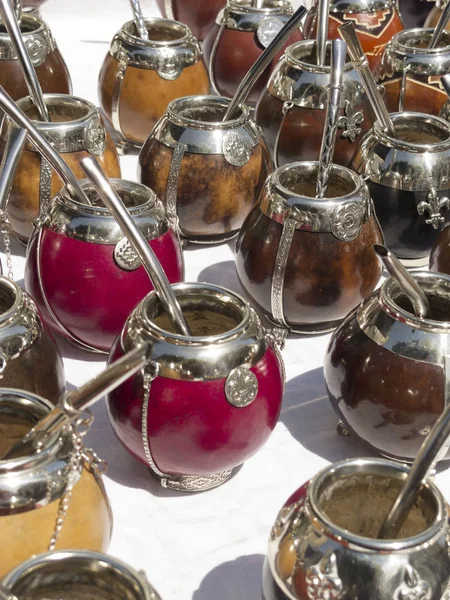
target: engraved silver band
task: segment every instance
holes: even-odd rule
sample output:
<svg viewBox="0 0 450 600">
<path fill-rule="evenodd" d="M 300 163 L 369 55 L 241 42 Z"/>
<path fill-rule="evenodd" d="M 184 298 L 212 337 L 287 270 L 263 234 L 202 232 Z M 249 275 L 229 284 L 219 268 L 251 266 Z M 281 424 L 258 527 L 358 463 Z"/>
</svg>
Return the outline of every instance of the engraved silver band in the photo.
<svg viewBox="0 0 450 600">
<path fill-rule="evenodd" d="M 182 233 L 177 212 L 177 193 L 180 173 L 182 161 L 186 150 L 186 145 L 178 143 L 173 151 L 168 177 L 166 191 L 166 213 L 171 227 L 176 233 L 179 238 L 182 234 Z"/>
<path fill-rule="evenodd" d="M 274 145 L 273 156 L 275 168 L 279 168 L 279 146 L 281 135 L 282 130 L 289 112 L 294 106 L 294 103 L 291 101 L 285 101 L 283 105 L 282 112 L 282 118 L 279 124 L 275 141 Z"/>
<path fill-rule="evenodd" d="M 277 251 L 272 281 L 271 296 L 271 310 L 273 318 L 281 327 L 289 329 L 284 316 L 283 297 L 284 282 L 287 262 L 294 234 L 298 224 L 298 215 L 296 210 L 294 209 L 289 217 L 284 221 L 283 226 L 282 233 Z"/>
</svg>

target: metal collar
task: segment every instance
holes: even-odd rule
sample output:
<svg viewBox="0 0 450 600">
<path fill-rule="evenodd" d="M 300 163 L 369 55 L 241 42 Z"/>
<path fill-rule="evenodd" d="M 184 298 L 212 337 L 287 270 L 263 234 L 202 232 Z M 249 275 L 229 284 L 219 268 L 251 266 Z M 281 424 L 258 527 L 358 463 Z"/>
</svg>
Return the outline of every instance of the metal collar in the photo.
<svg viewBox="0 0 450 600">
<path fill-rule="evenodd" d="M 330 12 L 335 13 L 355 14 L 370 13 L 376 12 L 388 9 L 396 9 L 396 0 L 332 0 L 330 4 Z"/>
<path fill-rule="evenodd" d="M 135 35 L 135 28 L 133 20 L 126 23 L 113 39 L 109 53 L 117 60 L 126 60 L 128 65 L 138 68 L 157 71 L 162 78 L 173 80 L 179 77 L 184 68 L 195 64 L 200 60 L 202 53 L 199 43 L 187 26 L 179 22 L 161 18 L 145 19 L 150 39 L 147 41 Z"/>
<path fill-rule="evenodd" d="M 102 596 L 106 593 L 111 600 L 162 600 L 148 581 L 144 571 L 137 572 L 123 562 L 111 556 L 95 552 L 75 550 L 46 553 L 30 559 L 17 567 L 4 578 L 2 583 L 13 593 L 22 596 L 28 591 L 43 597 L 52 595 L 53 585 L 59 592 L 63 586 L 72 589 L 78 585 L 90 588 L 94 597 L 96 589 Z"/>
<path fill-rule="evenodd" d="M 62 433 L 58 436 L 53 436 L 41 451 L 32 455 L 10 460 L 0 461 L 0 517 L 25 512 L 45 506 L 60 498 L 66 488 L 70 457 L 73 445 L 70 435 Z M 19 419 L 30 423 L 30 428 L 40 419 L 54 408 L 49 401 L 36 395 L 20 390 L 0 388 L 0 414 L 12 414 Z M 81 467 L 76 479 L 81 476 Z"/>
<path fill-rule="evenodd" d="M 428 46 L 434 32 L 433 28 L 427 29 L 417 28 L 399 32 L 394 36 L 385 49 L 382 65 L 382 76 L 388 76 L 395 72 L 406 72 L 423 76 L 441 76 L 447 74 L 450 70 L 450 32 L 443 31 L 439 47 L 430 50 Z"/>
<path fill-rule="evenodd" d="M 229 0 L 226 8 L 219 12 L 216 22 L 219 26 L 224 17 L 226 20 L 226 28 L 247 32 L 256 32 L 262 21 L 267 20 L 278 20 L 284 24 L 293 13 L 293 9 L 291 3 L 285 0 L 265 0 L 263 8 L 257 8 L 252 6 L 252 0 Z"/>
<path fill-rule="evenodd" d="M 33 65 L 35 67 L 41 66 L 45 62 L 47 55 L 56 50 L 56 45 L 49 28 L 42 20 L 35 16 L 24 13 L 22 17 L 21 29 L 22 31 L 22 37 Z M 0 60 L 17 60 L 17 56 L 12 45 L 9 34 L 5 31 L 5 26 L 0 22 Z"/>
<path fill-rule="evenodd" d="M 169 105 L 165 115 L 156 124 L 150 136 L 166 146 L 174 149 L 179 144 L 185 145 L 185 152 L 197 154 L 226 154 L 232 145 L 236 151 L 248 152 L 261 141 L 261 135 L 255 123 L 250 117 L 250 111 L 245 105 L 241 106 L 238 118 L 223 122 L 221 120 L 230 102 L 227 98 L 211 96 L 188 96 L 172 101 Z"/>
<path fill-rule="evenodd" d="M 44 94 L 45 103 L 53 120 L 52 122 L 45 122 L 37 120 L 36 109 L 30 97 L 28 96 L 17 101 L 18 107 L 27 114 L 36 128 L 52 145 L 58 153 L 70 153 L 86 151 L 94 155 L 100 155 L 104 153 L 106 148 L 106 130 L 101 120 L 99 111 L 95 105 L 84 99 L 63 94 Z M 0 136 L 3 140 L 7 139 L 9 129 L 12 125 L 11 119 L 7 117 L 3 121 Z M 36 151 L 34 146 L 29 141 L 26 146 L 27 150 Z"/>
<path fill-rule="evenodd" d="M 106 245 L 116 244 L 124 238 L 123 234 L 119 226 L 106 207 L 104 207 L 100 198 L 88 180 L 81 180 L 80 183 L 92 205 L 82 204 L 74 200 L 65 186 L 52 201 L 42 222 L 55 232 L 66 235 L 71 238 L 87 242 Z M 147 240 L 156 239 L 168 231 L 169 227 L 164 208 L 162 204 L 151 189 L 142 184 L 120 179 L 109 179 L 113 187 L 127 207 L 137 226 Z"/>
<path fill-rule="evenodd" d="M 284 102 L 291 101 L 297 106 L 305 108 L 326 109 L 328 102 L 330 75 L 329 59 L 331 50 L 331 42 L 327 42 L 326 66 L 317 66 L 315 58 L 316 41 L 312 40 L 303 40 L 288 47 L 285 54 L 279 62 L 268 83 L 268 90 L 274 96 Z M 341 97 L 341 106 L 345 108 L 347 101 L 353 106 L 366 101 L 366 95 L 359 76 L 349 58 L 345 64 L 344 74 L 343 89 Z"/>
<path fill-rule="evenodd" d="M 226 378 L 232 370 L 238 367 L 251 368 L 260 360 L 267 350 L 266 332 L 259 317 L 246 300 L 234 292 L 215 285 L 202 283 L 180 283 L 172 286 L 183 311 L 211 312 L 233 320 L 235 326 L 221 334 L 202 337 L 188 337 L 165 331 L 153 321 L 162 314 L 162 309 L 156 293 L 152 292 L 143 300 L 133 312 L 128 320 L 122 335 L 122 348 L 126 351 L 141 343 L 151 341 L 152 345 L 151 359 L 159 365 L 159 374 L 164 377 L 189 381 L 217 380 Z"/>
<path fill-rule="evenodd" d="M 315 197 L 315 188 L 317 177 L 318 162 L 311 161 L 288 164 L 274 171 L 268 180 L 260 202 L 260 210 L 273 220 L 283 224 L 288 219 L 294 220 L 296 224 L 296 229 L 324 233 L 332 233 L 339 239 L 343 241 L 350 241 L 358 236 L 363 223 L 367 221 L 371 213 L 371 205 L 370 196 L 366 185 L 358 175 L 349 169 L 338 165 L 332 165 L 330 176 L 329 193 L 333 195 L 333 191 L 338 185 L 343 191 L 342 195 L 320 199 Z"/>
</svg>

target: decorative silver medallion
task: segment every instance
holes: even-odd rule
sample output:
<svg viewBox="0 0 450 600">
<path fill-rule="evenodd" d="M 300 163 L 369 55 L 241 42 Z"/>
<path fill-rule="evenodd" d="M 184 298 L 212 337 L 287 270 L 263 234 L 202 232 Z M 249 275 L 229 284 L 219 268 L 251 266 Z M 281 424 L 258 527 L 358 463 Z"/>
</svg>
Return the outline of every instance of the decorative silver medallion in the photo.
<svg viewBox="0 0 450 600">
<path fill-rule="evenodd" d="M 133 271 L 137 269 L 141 264 L 140 259 L 131 245 L 127 238 L 124 238 L 116 244 L 114 251 L 114 258 L 119 267 L 127 271 Z"/>
<path fill-rule="evenodd" d="M 176 53 L 168 53 L 166 54 L 161 54 L 158 61 L 158 65 L 156 71 L 162 79 L 172 81 L 177 79 L 181 74 L 183 70 L 183 63 L 180 59 Z"/>
<path fill-rule="evenodd" d="M 43 39 L 39 37 L 35 36 L 31 37 L 25 37 L 25 45 L 31 61 L 34 66 L 38 66 L 42 65 L 45 61 L 48 52 L 47 45 Z"/>
<path fill-rule="evenodd" d="M 410 565 L 406 565 L 402 584 L 397 589 L 394 593 L 394 600 L 431 600 L 432 594 L 431 585 L 426 581 L 420 578 L 419 573 Z"/>
<path fill-rule="evenodd" d="M 331 231 L 337 239 L 347 242 L 356 239 L 360 232 L 364 219 L 365 209 L 362 204 L 355 202 L 346 202 L 336 209 L 331 221 Z"/>
<path fill-rule="evenodd" d="M 250 160 L 252 147 L 250 143 L 247 139 L 235 132 L 230 132 L 223 138 L 222 145 L 222 152 L 227 162 L 236 167 L 242 167 Z"/>
<path fill-rule="evenodd" d="M 272 540 L 274 540 L 282 535 L 286 526 L 290 521 L 294 513 L 295 513 L 297 521 L 302 514 L 305 500 L 302 498 L 293 505 L 283 507 L 278 514 L 277 518 L 273 527 L 271 531 L 270 538 Z"/>
<path fill-rule="evenodd" d="M 256 32 L 258 40 L 265 49 L 268 46 L 283 27 L 284 24 L 281 20 L 274 17 L 265 17 L 260 22 Z"/>
<path fill-rule="evenodd" d="M 362 130 L 360 126 L 364 120 L 364 114 L 361 112 L 353 112 L 353 108 L 350 102 L 346 99 L 344 111 L 345 116 L 340 116 L 338 122 L 338 128 L 343 130 L 341 135 L 343 139 L 347 138 L 352 144 L 354 142 L 357 136 L 359 136 Z"/>
<path fill-rule="evenodd" d="M 239 408 L 247 406 L 253 402 L 257 395 L 258 391 L 258 382 L 256 377 L 252 371 L 242 367 L 238 367 L 231 371 L 227 378 L 225 386 L 225 394 L 228 402 L 234 406 Z"/>
<path fill-rule="evenodd" d="M 83 139 L 85 148 L 89 153 L 98 156 L 104 153 L 106 148 L 106 132 L 104 126 L 99 118 L 94 118 L 89 122 L 84 131 L 84 135 Z"/>
<path fill-rule="evenodd" d="M 338 574 L 336 557 L 334 553 L 329 551 L 321 559 L 318 563 L 307 568 L 306 575 L 307 592 L 309 600 L 339 600 L 343 598 L 344 592 L 343 584 Z"/>
<path fill-rule="evenodd" d="M 423 201 L 418 204 L 417 209 L 420 215 L 424 214 L 425 210 L 429 214 L 429 218 L 424 222 L 433 226 L 434 230 L 438 228 L 440 224 L 444 222 L 445 218 L 441 214 L 441 209 L 445 208 L 450 209 L 450 199 L 446 197 L 440 198 L 434 189 L 431 189 L 427 196 L 427 202 Z"/>
</svg>

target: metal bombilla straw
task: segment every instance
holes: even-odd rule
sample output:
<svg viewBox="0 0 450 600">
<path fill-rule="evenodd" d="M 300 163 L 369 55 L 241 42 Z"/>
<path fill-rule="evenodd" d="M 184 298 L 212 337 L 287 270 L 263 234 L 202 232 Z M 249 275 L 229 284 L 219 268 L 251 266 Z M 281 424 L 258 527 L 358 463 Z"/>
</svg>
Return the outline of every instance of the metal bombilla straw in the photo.
<svg viewBox="0 0 450 600">
<path fill-rule="evenodd" d="M 148 31 L 145 24 L 145 21 L 142 10 L 139 0 L 129 0 L 130 2 L 131 8 L 136 29 L 140 38 L 146 41 L 149 41 Z"/>
<path fill-rule="evenodd" d="M 417 499 L 423 484 L 433 470 L 437 462 L 445 457 L 449 447 L 450 437 L 450 403 L 448 402 L 450 389 L 450 356 L 446 356 L 444 366 L 445 372 L 445 403 L 447 407 L 436 422 L 423 444 L 412 466 L 401 490 L 381 528 L 378 539 L 396 539 L 410 511 Z"/>
<path fill-rule="evenodd" d="M 125 206 L 113 188 L 94 157 L 87 157 L 81 161 L 81 166 L 106 206 L 110 211 L 124 234 L 138 255 L 158 295 L 159 299 L 177 332 L 189 337 L 191 334 L 177 299 L 164 271 L 155 254 L 129 214 Z"/>
<path fill-rule="evenodd" d="M 65 162 L 46 139 L 39 132 L 28 118 L 17 106 L 1 85 L 0 87 L 0 107 L 10 118 L 18 126 L 27 130 L 29 140 L 30 140 L 39 152 L 43 155 L 67 186 L 69 191 L 74 198 L 81 203 L 86 204 L 91 204 L 72 171 Z"/>
<path fill-rule="evenodd" d="M 244 77 L 234 95 L 222 120 L 224 122 L 230 120 L 239 106 L 244 103 L 254 84 L 264 71 L 268 67 L 274 56 L 283 46 L 296 28 L 298 28 L 301 20 L 307 12 L 305 7 L 300 6 L 274 38 L 255 62 L 251 68 Z"/>
<path fill-rule="evenodd" d="M 13 594 L 0 582 L 0 600 L 18 600 L 18 598 Z"/>
<path fill-rule="evenodd" d="M 31 98 L 38 111 L 40 119 L 44 121 L 50 121 L 49 115 L 39 81 L 23 40 L 20 27 L 12 4 L 12 0 L 0 0 L 0 11 L 15 52 L 19 60 Z"/>
<path fill-rule="evenodd" d="M 450 19 L 450 2 L 448 2 L 445 7 L 442 13 L 436 26 L 432 37 L 429 45 L 429 49 L 433 49 L 437 47 L 440 41 L 442 35 Z"/>
<path fill-rule="evenodd" d="M 325 66 L 326 51 L 326 47 L 328 35 L 329 9 L 330 0 L 319 0 L 318 10 L 317 31 L 316 49 L 317 57 L 317 66 Z"/>
<path fill-rule="evenodd" d="M 410 300 L 416 315 L 420 318 L 430 318 L 431 313 L 429 303 L 425 294 L 415 279 L 411 275 L 397 258 L 383 245 L 377 244 L 373 246 L 374 250 L 388 272 L 397 282 L 404 293 Z"/>
<path fill-rule="evenodd" d="M 14 0 L 14 9 L 16 16 L 17 21 L 20 27 L 21 24 L 23 11 L 22 0 Z"/>
<path fill-rule="evenodd" d="M 318 170 L 318 176 L 316 186 L 316 198 L 325 198 L 328 186 L 336 140 L 336 136 L 339 117 L 342 91 L 343 91 L 343 79 L 347 49 L 345 42 L 338 40 L 334 40 L 332 44 L 329 94 L 325 126 L 322 140 Z"/>
<path fill-rule="evenodd" d="M 381 124 L 384 129 L 392 137 L 396 136 L 395 128 L 390 118 L 389 114 L 370 69 L 367 58 L 363 51 L 354 26 L 353 22 L 347 22 L 339 27 L 338 30 L 341 36 L 347 44 L 348 52 L 355 68 L 358 72 L 364 84 L 365 90 L 373 109 L 377 119 Z"/>
<path fill-rule="evenodd" d="M 26 435 L 21 441 L 14 445 L 1 460 L 7 460 L 34 450 L 40 446 L 48 436 L 56 434 L 62 430 L 69 422 L 76 422 L 89 407 L 113 390 L 144 367 L 149 362 L 151 349 L 148 344 L 144 344 L 127 353 L 94 378 L 79 388 L 64 394 L 55 408 L 38 422 Z"/>
</svg>

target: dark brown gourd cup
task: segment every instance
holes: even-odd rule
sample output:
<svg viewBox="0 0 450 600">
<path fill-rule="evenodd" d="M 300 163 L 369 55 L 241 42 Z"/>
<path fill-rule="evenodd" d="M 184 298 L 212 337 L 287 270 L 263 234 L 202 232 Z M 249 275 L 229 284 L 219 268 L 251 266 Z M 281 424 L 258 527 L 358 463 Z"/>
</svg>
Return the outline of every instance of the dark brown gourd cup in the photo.
<svg viewBox="0 0 450 600">
<path fill-rule="evenodd" d="M 186 24 L 191 30 L 196 38 L 202 42 L 213 25 L 217 15 L 221 9 L 225 6 L 227 0 L 156 0 L 158 6 L 163 16 L 169 19 L 180 21 Z"/>
<path fill-rule="evenodd" d="M 254 305 L 270 320 L 280 327 L 289 331 L 311 334 L 330 331 L 376 287 L 381 274 L 381 267 L 372 246 L 382 240 L 382 235 L 374 214 L 371 199 L 366 185 L 360 177 L 349 169 L 332 164 L 326 199 L 315 198 L 318 162 L 290 163 L 271 174 L 259 203 L 245 221 L 237 241 L 236 254 L 237 271 L 241 284 Z"/>
</svg>

